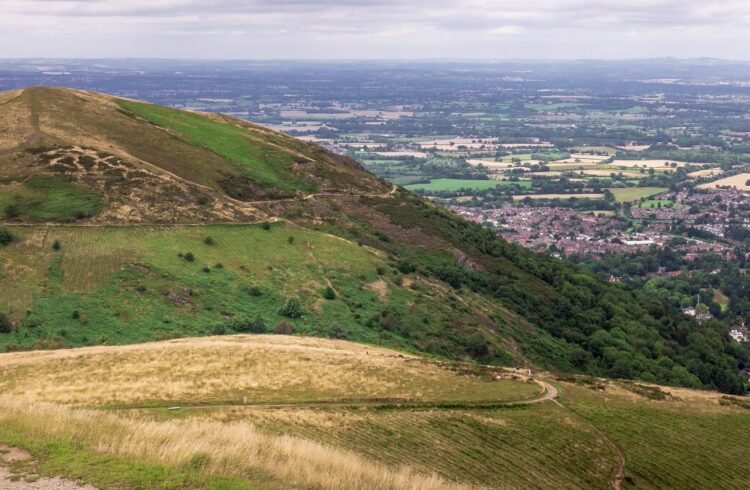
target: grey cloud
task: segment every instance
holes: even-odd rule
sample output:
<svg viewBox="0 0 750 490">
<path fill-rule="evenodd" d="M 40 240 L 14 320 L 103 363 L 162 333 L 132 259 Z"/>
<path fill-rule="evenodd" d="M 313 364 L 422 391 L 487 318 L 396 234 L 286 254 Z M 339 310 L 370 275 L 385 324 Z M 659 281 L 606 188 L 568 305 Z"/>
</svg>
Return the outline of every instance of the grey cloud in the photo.
<svg viewBox="0 0 750 490">
<path fill-rule="evenodd" d="M 155 51 L 154 56 L 180 56 L 170 38 L 179 37 L 182 43 L 192 36 L 196 45 L 186 47 L 186 51 L 206 49 L 236 57 L 231 41 L 261 49 L 258 40 L 268 41 L 262 46 L 268 56 L 294 56 L 289 51 L 296 45 L 302 51 L 313 47 L 326 53 L 359 53 L 402 56 L 411 53 L 435 57 L 454 51 L 494 54 L 512 52 L 514 56 L 568 55 L 578 51 L 582 57 L 593 53 L 610 52 L 617 56 L 640 52 L 646 55 L 712 54 L 730 56 L 750 41 L 750 2 L 744 0 L 420 0 L 0 0 L 0 7 L 8 26 L 0 30 L 0 56 L 11 56 L 14 45 L 28 44 L 35 37 L 59 41 L 58 46 L 78 46 L 77 53 L 96 50 L 99 55 L 108 50 L 120 53 L 124 48 L 114 43 L 127 39 L 137 39 L 133 46 L 146 45 Z M 50 31 L 50 26 L 65 25 L 58 33 Z M 680 38 L 680 31 L 692 33 Z"/>
</svg>

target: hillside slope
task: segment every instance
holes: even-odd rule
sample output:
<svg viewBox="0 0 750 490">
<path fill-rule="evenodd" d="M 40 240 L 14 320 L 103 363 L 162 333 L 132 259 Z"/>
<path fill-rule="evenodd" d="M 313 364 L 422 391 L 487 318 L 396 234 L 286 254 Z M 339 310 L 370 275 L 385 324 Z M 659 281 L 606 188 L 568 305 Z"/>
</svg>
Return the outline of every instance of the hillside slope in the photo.
<svg viewBox="0 0 750 490">
<path fill-rule="evenodd" d="M 0 311 L 8 317 L 1 322 L 0 345 L 9 350 L 131 343 L 157 339 L 239 332 L 292 332 L 356 340 L 457 359 L 537 366 L 543 368 L 742 392 L 745 384 L 738 374 L 746 354 L 733 346 L 719 323 L 700 326 L 653 299 L 601 281 L 567 263 L 516 247 L 408 192 L 393 187 L 363 170 L 356 162 L 261 127 L 224 116 L 187 112 L 88 92 L 38 87 L 0 94 L 0 205 L 3 215 L 0 251 Z"/>
<path fill-rule="evenodd" d="M 120 347 L 103 346 L 46 352 L 0 354 L 0 442 L 29 451 L 36 463 L 12 467 L 20 478 L 30 473 L 79 479 L 102 488 L 168 488 L 259 489 L 264 488 L 431 489 L 530 488 L 746 488 L 750 482 L 743 463 L 750 444 L 750 406 L 746 400 L 713 393 L 583 377 L 540 377 L 532 381 L 509 369 L 495 382 L 487 375 L 498 368 L 436 362 L 390 350 L 343 341 L 284 336 L 242 335 L 179 340 Z"/>
</svg>

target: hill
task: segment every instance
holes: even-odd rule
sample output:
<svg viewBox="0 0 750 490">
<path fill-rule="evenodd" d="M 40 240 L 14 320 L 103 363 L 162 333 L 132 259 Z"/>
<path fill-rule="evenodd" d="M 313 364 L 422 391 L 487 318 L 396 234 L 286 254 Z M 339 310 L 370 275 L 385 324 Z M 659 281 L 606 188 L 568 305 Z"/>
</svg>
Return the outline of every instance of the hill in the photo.
<svg viewBox="0 0 750 490">
<path fill-rule="evenodd" d="M 745 353 L 729 342 L 724 326 L 712 322 L 701 326 L 653 298 L 599 280 L 568 263 L 519 248 L 413 194 L 380 181 L 351 160 L 247 122 L 219 115 L 188 112 L 99 94 L 63 89 L 39 87 L 0 94 L 0 203 L 4 215 L 0 243 L 0 346 L 8 350 L 130 343 L 190 336 L 252 332 L 294 333 L 355 340 L 447 358 L 535 367 L 743 393 Z"/>
<path fill-rule="evenodd" d="M 43 352 L 1 354 L 0 440 L 12 447 L 28 450 L 30 459 L 11 465 L 16 478 L 60 475 L 106 488 L 373 488 L 408 489 L 537 488 L 744 488 L 749 484 L 743 461 L 750 444 L 750 414 L 746 400 L 714 393 L 584 377 L 536 377 L 533 381 L 511 370 L 499 371 L 504 379 L 492 382 L 488 375 L 492 368 L 456 363 L 442 363 L 381 348 L 344 341 L 271 335 L 241 335 L 178 340 L 130 346 L 103 346 Z"/>
</svg>

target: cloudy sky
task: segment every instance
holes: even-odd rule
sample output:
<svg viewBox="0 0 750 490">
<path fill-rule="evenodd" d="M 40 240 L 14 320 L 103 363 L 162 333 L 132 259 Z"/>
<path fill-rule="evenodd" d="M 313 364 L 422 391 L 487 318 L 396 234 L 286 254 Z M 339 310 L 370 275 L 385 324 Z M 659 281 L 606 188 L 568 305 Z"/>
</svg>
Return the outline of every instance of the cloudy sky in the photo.
<svg viewBox="0 0 750 490">
<path fill-rule="evenodd" d="M 0 0 L 0 58 L 35 57 L 160 57 L 183 58 L 445 58 L 456 59 L 565 58 L 699 57 L 704 56 L 738 59 L 750 59 L 750 0 Z"/>
</svg>

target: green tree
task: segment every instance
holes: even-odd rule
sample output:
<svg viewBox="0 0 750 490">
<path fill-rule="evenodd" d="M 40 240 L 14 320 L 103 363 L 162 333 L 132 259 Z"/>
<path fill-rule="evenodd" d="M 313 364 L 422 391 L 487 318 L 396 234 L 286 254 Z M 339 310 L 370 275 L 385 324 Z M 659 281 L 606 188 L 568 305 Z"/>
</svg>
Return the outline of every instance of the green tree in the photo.
<svg viewBox="0 0 750 490">
<path fill-rule="evenodd" d="M 280 315 L 290 318 L 294 319 L 302 317 L 303 311 L 298 298 L 288 297 L 278 311 Z"/>
</svg>

